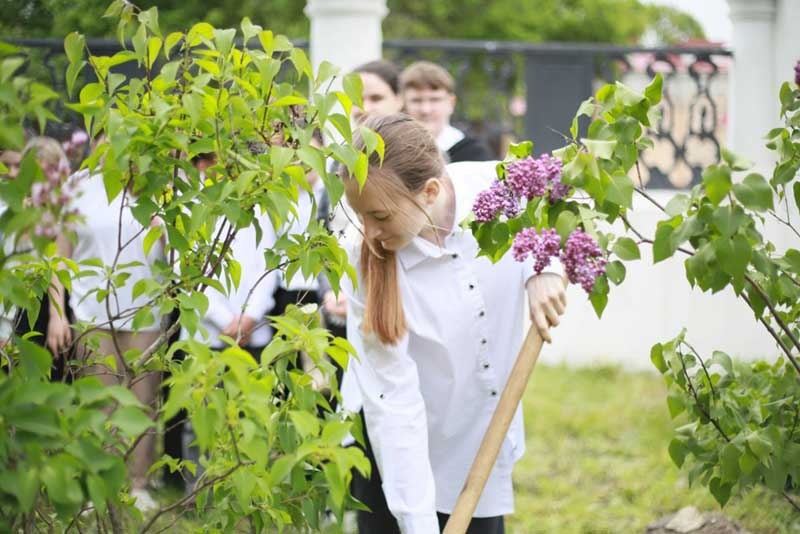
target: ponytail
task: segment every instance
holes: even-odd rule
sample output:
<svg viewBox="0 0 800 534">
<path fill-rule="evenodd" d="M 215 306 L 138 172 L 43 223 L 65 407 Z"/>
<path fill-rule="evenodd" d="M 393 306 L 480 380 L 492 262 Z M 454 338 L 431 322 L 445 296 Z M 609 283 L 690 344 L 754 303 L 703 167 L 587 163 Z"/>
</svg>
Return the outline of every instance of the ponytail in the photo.
<svg viewBox="0 0 800 534">
<path fill-rule="evenodd" d="M 397 267 L 397 259 L 394 252 L 384 250 L 379 244 L 380 251 L 373 251 L 365 238 L 362 244 L 360 256 L 361 272 L 366 288 L 366 298 L 363 329 L 364 333 L 374 333 L 383 344 L 395 345 L 406 332 L 407 328 L 399 289 Z"/>
</svg>

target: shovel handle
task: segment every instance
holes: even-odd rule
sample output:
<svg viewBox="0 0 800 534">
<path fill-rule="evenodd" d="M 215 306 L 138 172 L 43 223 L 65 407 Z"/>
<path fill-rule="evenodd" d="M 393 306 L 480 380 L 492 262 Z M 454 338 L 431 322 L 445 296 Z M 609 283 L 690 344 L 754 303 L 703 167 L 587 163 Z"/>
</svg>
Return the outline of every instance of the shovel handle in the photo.
<svg viewBox="0 0 800 534">
<path fill-rule="evenodd" d="M 447 522 L 443 534 L 462 534 L 466 532 L 507 433 L 532 372 L 541 352 L 543 341 L 536 327 L 532 324 L 529 329 L 490 423 L 472 465 L 454 509 Z"/>
</svg>

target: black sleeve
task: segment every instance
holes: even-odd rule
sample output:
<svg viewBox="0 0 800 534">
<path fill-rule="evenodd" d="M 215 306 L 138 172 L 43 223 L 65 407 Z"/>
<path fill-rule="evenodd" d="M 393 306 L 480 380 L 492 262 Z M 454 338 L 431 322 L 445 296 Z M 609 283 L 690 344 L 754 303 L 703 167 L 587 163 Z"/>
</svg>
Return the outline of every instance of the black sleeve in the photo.
<svg viewBox="0 0 800 534">
<path fill-rule="evenodd" d="M 497 159 L 492 155 L 491 151 L 487 145 L 479 139 L 470 137 L 466 137 L 452 146 L 447 152 L 449 157 L 449 161 L 453 163 L 463 161 L 487 161 Z"/>
</svg>

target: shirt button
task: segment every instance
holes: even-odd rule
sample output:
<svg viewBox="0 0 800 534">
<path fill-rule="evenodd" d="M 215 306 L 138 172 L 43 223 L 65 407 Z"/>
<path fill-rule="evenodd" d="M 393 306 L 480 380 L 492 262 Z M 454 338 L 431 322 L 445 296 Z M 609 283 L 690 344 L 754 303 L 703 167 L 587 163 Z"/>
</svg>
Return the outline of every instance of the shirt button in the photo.
<svg viewBox="0 0 800 534">
<path fill-rule="evenodd" d="M 454 253 L 450 256 L 454 259 L 457 259 L 458 258 L 458 254 L 456 253 Z"/>
<path fill-rule="evenodd" d="M 485 315 L 485 311 L 481 310 L 479 313 L 479 317 L 484 317 Z"/>
<path fill-rule="evenodd" d="M 498 393 L 497 390 L 492 390 L 491 392 L 491 396 L 497 396 Z"/>
<path fill-rule="evenodd" d="M 487 362 L 482 364 L 484 369 L 488 369 L 490 366 L 491 365 Z"/>
<path fill-rule="evenodd" d="M 470 283 L 468 286 L 468 287 L 470 290 L 474 289 L 475 285 L 474 287 L 474 284 Z"/>
<path fill-rule="evenodd" d="M 481 344 L 483 345 L 487 344 L 487 340 L 486 338 L 482 338 L 481 340 Z"/>
</svg>

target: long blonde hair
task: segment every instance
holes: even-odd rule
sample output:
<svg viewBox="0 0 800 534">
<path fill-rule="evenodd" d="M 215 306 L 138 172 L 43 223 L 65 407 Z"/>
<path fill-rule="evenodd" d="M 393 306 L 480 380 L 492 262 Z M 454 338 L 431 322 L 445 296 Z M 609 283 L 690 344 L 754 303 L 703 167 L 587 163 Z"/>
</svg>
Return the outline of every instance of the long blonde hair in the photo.
<svg viewBox="0 0 800 534">
<path fill-rule="evenodd" d="M 424 126 L 405 114 L 399 113 L 368 118 L 363 125 L 377 133 L 383 138 L 385 146 L 383 164 L 375 152 L 369 156 L 368 181 L 385 199 L 407 197 L 422 210 L 413 196 L 421 191 L 428 179 L 444 175 L 444 161 L 433 138 Z M 365 288 L 365 309 L 363 329 L 366 334 L 372 332 L 385 344 L 396 344 L 405 333 L 407 328 L 398 282 L 396 253 L 384 249 L 380 243 L 370 243 L 365 236 L 360 253 L 361 274 Z M 354 139 L 355 146 L 360 150 L 364 150 L 365 142 L 358 134 Z M 340 175 L 345 179 L 352 179 L 344 168 L 340 166 Z"/>
</svg>

